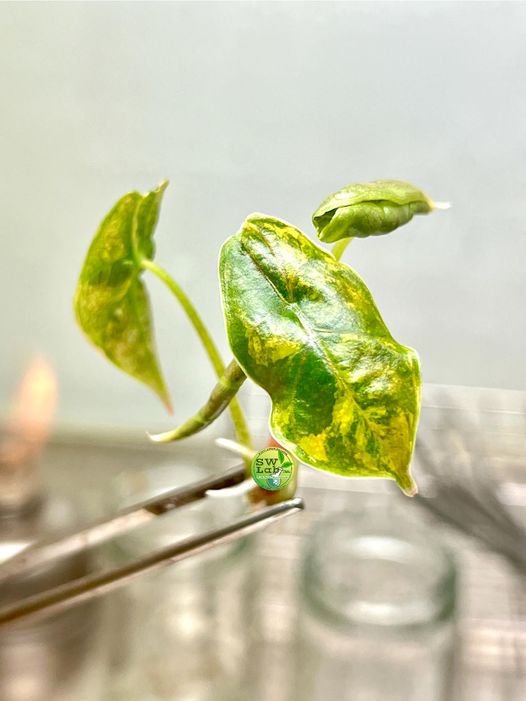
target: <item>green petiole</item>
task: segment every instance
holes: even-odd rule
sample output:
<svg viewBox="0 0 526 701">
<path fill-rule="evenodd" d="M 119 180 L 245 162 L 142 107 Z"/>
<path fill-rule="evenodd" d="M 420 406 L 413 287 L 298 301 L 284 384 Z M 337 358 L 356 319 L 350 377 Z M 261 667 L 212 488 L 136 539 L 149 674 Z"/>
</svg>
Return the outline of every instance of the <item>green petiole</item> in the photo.
<svg viewBox="0 0 526 701">
<path fill-rule="evenodd" d="M 149 436 L 156 442 L 169 442 L 176 441 L 194 434 L 206 428 L 229 406 L 232 411 L 232 405 L 237 402 L 235 395 L 247 377 L 236 361 L 232 360 L 218 381 L 205 405 L 192 417 L 178 427 L 168 432 Z M 245 441 L 243 447 L 249 447 Z"/>
<path fill-rule="evenodd" d="M 336 260 L 341 260 L 341 258 L 346 249 L 353 239 L 353 237 L 348 237 L 350 238 L 345 238 L 338 241 L 332 247 L 331 251 Z"/>
<path fill-rule="evenodd" d="M 199 337 L 219 380 L 218 386 L 221 386 L 222 378 L 225 373 L 225 367 L 218 350 L 207 328 L 193 304 L 181 287 L 166 270 L 152 260 L 144 259 L 139 262 L 142 268 L 149 271 L 164 283 L 179 302 Z M 235 394 L 246 377 L 239 366 L 233 361 L 243 376 L 236 389 L 230 396 L 230 411 L 237 440 L 246 447 L 253 448 L 247 423 L 243 412 Z M 223 405 L 220 411 L 215 414 L 214 418 L 220 414 L 227 405 Z M 167 438 L 163 440 L 176 440 L 177 438 Z M 190 433 L 177 436 L 180 438 Z M 191 418 L 188 423 L 192 422 Z"/>
</svg>

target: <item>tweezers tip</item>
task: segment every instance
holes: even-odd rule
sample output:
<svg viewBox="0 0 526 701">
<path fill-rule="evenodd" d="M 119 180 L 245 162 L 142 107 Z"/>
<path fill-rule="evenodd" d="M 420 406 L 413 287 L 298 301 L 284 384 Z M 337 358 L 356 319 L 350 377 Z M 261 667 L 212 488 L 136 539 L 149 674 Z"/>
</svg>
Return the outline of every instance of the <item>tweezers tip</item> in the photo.
<svg viewBox="0 0 526 701">
<path fill-rule="evenodd" d="M 298 510 L 304 510 L 305 508 L 305 503 L 302 497 L 295 497 L 283 503 L 285 503 L 290 504 L 290 508 L 294 508 Z"/>
</svg>

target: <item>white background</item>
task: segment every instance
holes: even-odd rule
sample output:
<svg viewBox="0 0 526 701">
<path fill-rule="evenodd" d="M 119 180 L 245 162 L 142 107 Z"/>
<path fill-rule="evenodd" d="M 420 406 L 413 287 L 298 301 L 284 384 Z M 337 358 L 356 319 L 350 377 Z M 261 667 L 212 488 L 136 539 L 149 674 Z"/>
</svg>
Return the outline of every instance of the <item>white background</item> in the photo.
<svg viewBox="0 0 526 701">
<path fill-rule="evenodd" d="M 196 300 L 226 354 L 216 272 L 218 247 L 254 209 L 285 218 L 311 233 L 310 214 L 327 194 L 349 182 L 381 178 L 407 178 L 436 198 L 453 202 L 451 211 L 419 218 L 392 236 L 354 242 L 346 257 L 368 283 L 395 338 L 420 352 L 425 381 L 526 389 L 525 339 L 526 259 L 526 5 L 522 3 L 115 3 L 0 3 L 0 217 L 0 292 L 2 319 L 0 350 L 0 410 L 6 408 L 17 378 L 34 351 L 43 352 L 57 368 L 61 387 L 60 418 L 76 422 L 162 426 L 166 419 L 159 401 L 100 357 L 83 339 L 72 318 L 71 299 L 85 251 L 100 219 L 120 195 L 130 189 L 146 189 L 165 177 L 171 178 L 157 235 L 158 257 Z M 177 418 L 199 406 L 213 382 L 213 375 L 185 318 L 165 290 L 152 281 L 157 330 L 164 368 L 173 392 Z"/>
</svg>

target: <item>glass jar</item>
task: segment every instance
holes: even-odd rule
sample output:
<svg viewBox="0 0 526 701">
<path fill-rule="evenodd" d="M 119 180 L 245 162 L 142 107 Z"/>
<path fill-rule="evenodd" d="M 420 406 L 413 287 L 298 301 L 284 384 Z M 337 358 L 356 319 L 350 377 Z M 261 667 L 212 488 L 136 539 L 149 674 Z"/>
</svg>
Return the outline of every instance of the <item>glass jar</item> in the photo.
<svg viewBox="0 0 526 701">
<path fill-rule="evenodd" d="M 250 561 L 253 541 L 245 537 L 141 578 L 121 593 L 120 606 L 129 611 L 125 627 L 116 632 L 114 646 L 121 651 L 113 672 L 114 682 L 109 698 L 130 701 L 233 701 L 245 698 L 243 691 L 247 647 L 246 638 L 250 625 Z M 235 494 L 224 497 L 212 497 L 169 513 L 123 538 L 113 556 L 118 561 L 139 556 L 193 534 L 223 525 L 240 515 L 245 508 L 243 497 Z M 205 477 L 207 473 L 193 466 L 166 465 L 145 471 L 123 474 L 114 486 L 112 498 L 119 507 Z"/>
<path fill-rule="evenodd" d="M 307 543 L 301 570 L 301 599 L 299 619 L 294 699 L 304 701 L 449 701 L 454 644 L 455 566 L 449 553 L 422 522 L 408 519 L 403 514 L 388 508 L 389 496 L 373 506 L 369 504 L 361 511 L 334 514 L 317 524 Z"/>
</svg>

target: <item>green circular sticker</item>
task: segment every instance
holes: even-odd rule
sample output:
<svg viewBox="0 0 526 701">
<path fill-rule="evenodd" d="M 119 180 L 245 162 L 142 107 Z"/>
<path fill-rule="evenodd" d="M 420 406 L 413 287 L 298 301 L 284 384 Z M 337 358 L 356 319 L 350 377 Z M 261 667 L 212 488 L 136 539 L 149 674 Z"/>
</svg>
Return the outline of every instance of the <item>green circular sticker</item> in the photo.
<svg viewBox="0 0 526 701">
<path fill-rule="evenodd" d="M 292 477 L 294 463 L 292 458 L 288 452 L 281 448 L 273 447 L 268 447 L 256 453 L 251 464 L 251 473 L 254 480 L 259 486 L 266 490 L 276 491 L 285 487 L 290 481 Z"/>
</svg>

